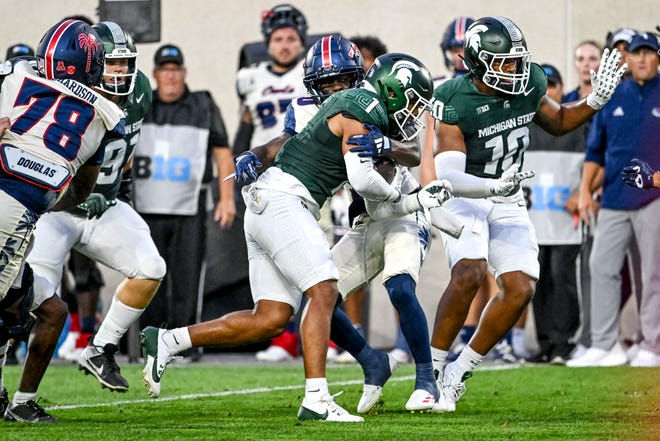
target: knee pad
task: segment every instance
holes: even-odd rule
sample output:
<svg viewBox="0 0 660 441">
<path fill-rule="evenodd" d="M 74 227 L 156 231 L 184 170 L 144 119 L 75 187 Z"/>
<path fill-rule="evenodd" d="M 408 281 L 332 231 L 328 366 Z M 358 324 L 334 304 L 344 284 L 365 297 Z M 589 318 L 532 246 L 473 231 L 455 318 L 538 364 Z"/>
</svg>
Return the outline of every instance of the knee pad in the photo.
<svg viewBox="0 0 660 441">
<path fill-rule="evenodd" d="M 140 259 L 138 273 L 135 278 L 142 279 L 162 280 L 166 273 L 166 264 L 163 258 L 158 255 L 150 256 L 141 260 Z"/>
</svg>

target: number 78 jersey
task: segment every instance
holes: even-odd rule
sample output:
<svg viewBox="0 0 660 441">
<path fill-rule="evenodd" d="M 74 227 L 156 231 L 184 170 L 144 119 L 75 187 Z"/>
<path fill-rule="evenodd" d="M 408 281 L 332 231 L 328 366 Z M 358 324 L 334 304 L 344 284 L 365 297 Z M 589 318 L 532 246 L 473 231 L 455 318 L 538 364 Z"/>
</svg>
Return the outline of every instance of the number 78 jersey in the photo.
<svg viewBox="0 0 660 441">
<path fill-rule="evenodd" d="M 503 96 L 493 96 L 481 93 L 470 80 L 470 74 L 445 81 L 435 89 L 432 111 L 433 117 L 444 123 L 457 125 L 463 134 L 466 147 L 466 173 L 485 178 L 497 178 L 515 162 L 522 166 L 523 154 L 529 144 L 529 132 L 528 127 L 539 108 L 541 99 L 545 94 L 547 87 L 546 77 L 541 67 L 532 62 L 530 79 L 525 92 L 519 95 Z"/>
</svg>

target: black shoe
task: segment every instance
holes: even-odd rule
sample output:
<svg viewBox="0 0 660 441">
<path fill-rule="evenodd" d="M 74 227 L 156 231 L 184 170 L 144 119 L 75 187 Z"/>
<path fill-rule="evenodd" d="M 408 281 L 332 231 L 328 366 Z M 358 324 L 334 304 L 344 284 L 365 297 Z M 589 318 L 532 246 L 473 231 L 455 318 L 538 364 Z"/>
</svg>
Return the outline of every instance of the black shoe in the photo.
<svg viewBox="0 0 660 441">
<path fill-rule="evenodd" d="M 42 422 L 52 423 L 57 421 L 57 419 L 49 414 L 39 405 L 34 400 L 30 400 L 25 403 L 20 404 L 15 406 L 11 405 L 9 406 L 4 415 L 4 419 L 8 421 L 33 422 L 33 423 Z"/>
<path fill-rule="evenodd" d="M 5 412 L 9 405 L 8 393 L 6 389 L 6 388 L 3 387 L 1 392 L 0 393 L 0 416 L 4 415 Z"/>
<path fill-rule="evenodd" d="M 122 392 L 126 392 L 129 386 L 127 381 L 120 375 L 120 369 L 115 360 L 114 355 L 118 349 L 116 345 L 112 344 L 107 344 L 103 347 L 101 347 L 90 344 L 85 349 L 78 360 L 79 370 L 83 370 L 87 374 L 91 374 L 101 383 L 102 387 L 108 388 L 112 391 Z"/>
</svg>

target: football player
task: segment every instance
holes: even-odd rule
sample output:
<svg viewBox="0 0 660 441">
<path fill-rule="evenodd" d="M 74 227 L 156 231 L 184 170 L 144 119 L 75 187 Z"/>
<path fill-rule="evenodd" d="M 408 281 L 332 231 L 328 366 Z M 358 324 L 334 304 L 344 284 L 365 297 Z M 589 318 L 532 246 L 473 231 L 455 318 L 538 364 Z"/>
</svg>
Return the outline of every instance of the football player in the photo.
<svg viewBox="0 0 660 441">
<path fill-rule="evenodd" d="M 467 225 L 459 238 L 445 237 L 447 254 L 451 269 L 451 279 L 438 305 L 432 339 L 433 364 L 438 373 L 437 381 L 443 392 L 443 396 L 434 409 L 438 411 L 453 411 L 458 400 L 465 391 L 465 381 L 491 348 L 511 329 L 531 299 L 539 273 L 538 248 L 519 182 L 534 174 L 519 171 L 529 139 L 528 125 L 532 120 L 549 133 L 559 135 L 574 129 L 594 115 L 610 98 L 625 69 L 617 67 L 621 56 L 616 50 L 604 53 L 598 72 L 592 72 L 593 92 L 576 103 L 560 105 L 546 95 L 547 81 L 543 68 L 529 60 L 531 56 L 522 32 L 510 19 L 498 16 L 481 18 L 470 26 L 465 34 L 464 57 L 469 74 L 445 82 L 434 90 L 433 116 L 436 120 L 436 139 L 439 151 L 435 158 L 437 176 L 450 181 L 457 197 L 445 203 L 445 207 Z M 465 319 L 470 303 L 486 275 L 490 266 L 502 290 L 490 300 L 481 317 L 477 330 L 456 361 L 446 365 L 447 354 Z"/>
<path fill-rule="evenodd" d="M 381 131 L 406 140 L 414 138 L 419 130 L 419 120 L 431 97 L 429 72 L 419 61 L 406 55 L 398 54 L 391 62 L 374 65 L 375 72 L 367 88 L 354 88 L 334 93 L 312 118 L 302 131 L 285 142 L 275 159 L 274 164 L 253 183 L 243 189 L 246 206 L 245 231 L 250 259 L 250 282 L 256 306 L 254 310 L 235 312 L 212 321 L 173 330 L 145 328 L 140 335 L 145 357 L 145 381 L 151 393 L 159 391 L 163 372 L 175 354 L 188 348 L 209 345 L 229 346 L 250 343 L 272 337 L 282 332 L 291 316 L 299 308 L 303 292 L 307 298 L 301 326 L 306 384 L 304 398 L 297 418 L 345 422 L 360 422 L 363 418 L 352 415 L 336 403 L 330 394 L 325 376 L 325 364 L 332 312 L 339 298 L 337 286 L 338 273 L 323 232 L 317 221 L 321 204 L 347 179 L 359 193 L 374 201 L 399 201 L 402 194 L 385 181 L 374 169 L 371 160 L 364 160 L 347 142 L 351 136 L 369 133 L 364 124 L 373 124 Z M 418 197 L 406 195 L 406 200 Z"/>
<path fill-rule="evenodd" d="M 35 285 L 36 295 L 54 292 L 61 280 L 63 268 L 67 255 L 72 249 L 123 274 L 127 278 L 118 286 L 106 316 L 100 327 L 78 359 L 79 369 L 93 375 L 102 385 L 113 391 L 123 392 L 128 389 L 128 383 L 122 376 L 114 357 L 120 340 L 131 324 L 137 320 L 151 300 L 165 274 L 165 263 L 157 251 L 146 224 L 129 203 L 118 198 L 123 173 L 130 168 L 134 148 L 139 137 L 141 123 L 150 106 L 152 93 L 149 80 L 136 66 L 137 52 L 131 36 L 117 24 L 109 21 L 96 24 L 92 27 L 100 37 L 100 42 L 105 48 L 105 66 L 102 80 L 96 90 L 122 108 L 126 119 L 125 137 L 102 143 L 105 153 L 101 170 L 91 193 L 85 202 L 67 211 L 45 214 L 38 222 L 33 250 L 27 259 L 35 273 L 47 282 Z M 98 301 L 98 295 L 87 303 L 95 306 Z M 89 308 L 88 314 L 94 317 L 95 308 Z"/>
<path fill-rule="evenodd" d="M 22 264 L 38 218 L 47 211 L 65 210 L 85 201 L 96 182 L 104 152 L 101 142 L 123 136 L 123 114 L 119 108 L 92 89 L 101 82 L 105 50 L 96 31 L 81 21 L 66 18 L 52 27 L 43 35 L 36 52 L 38 75 L 26 61 L 20 61 L 13 65 L 13 72 L 4 78 L 0 95 L 0 115 L 8 115 L 11 126 L 2 136 L 1 152 L 2 166 L 0 173 L 0 241 L 3 245 L 0 269 L 0 300 L 5 297 L 10 288 L 29 290 L 30 286 L 23 285 Z M 56 420 L 36 403 L 36 391 L 52 356 L 66 317 L 66 306 L 53 290 L 35 290 L 31 310 L 38 318 L 29 347 L 18 389 L 3 415 L 6 420 L 37 422 L 50 422 Z M 43 278 L 35 276 L 34 287 L 44 283 Z"/>
<path fill-rule="evenodd" d="M 307 26 L 306 18 L 299 10 L 288 4 L 280 4 L 263 14 L 261 29 L 271 60 L 243 68 L 237 73 L 236 88 L 242 104 L 241 118 L 233 147 L 234 154 L 238 155 L 253 147 L 263 145 L 281 133 L 287 106 L 293 99 L 304 95 L 305 91 L 302 81 L 303 71 L 302 67 Z"/>
</svg>

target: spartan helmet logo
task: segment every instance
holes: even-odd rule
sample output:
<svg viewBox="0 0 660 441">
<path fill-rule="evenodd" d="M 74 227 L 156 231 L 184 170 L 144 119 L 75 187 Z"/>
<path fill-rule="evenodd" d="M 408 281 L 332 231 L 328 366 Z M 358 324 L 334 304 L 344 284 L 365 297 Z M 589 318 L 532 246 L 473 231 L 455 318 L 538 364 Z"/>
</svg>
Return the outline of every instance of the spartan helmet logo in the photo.
<svg viewBox="0 0 660 441">
<path fill-rule="evenodd" d="M 407 68 L 403 68 L 398 70 L 395 76 L 396 78 L 399 82 L 404 88 L 408 86 L 411 82 L 412 76 L 412 72 L 408 69 Z"/>
<path fill-rule="evenodd" d="M 481 38 L 479 34 L 488 30 L 488 27 L 484 25 L 477 25 L 469 28 L 465 35 L 465 40 L 468 46 L 477 53 L 478 53 L 481 46 Z"/>
<path fill-rule="evenodd" d="M 391 70 L 390 75 L 394 73 L 395 78 L 396 78 L 403 88 L 405 88 L 411 84 L 413 75 L 413 71 L 420 71 L 420 67 L 409 61 L 405 60 L 400 60 L 395 62 Z"/>
</svg>

